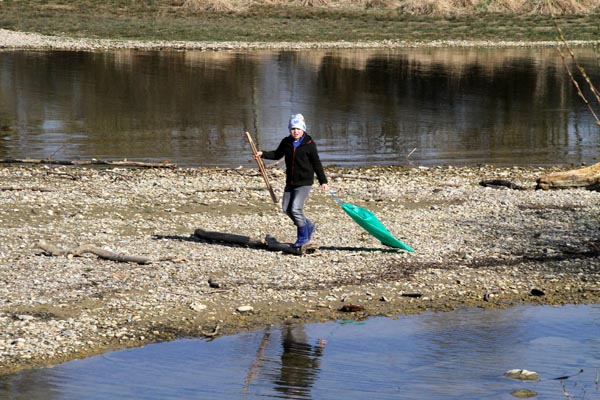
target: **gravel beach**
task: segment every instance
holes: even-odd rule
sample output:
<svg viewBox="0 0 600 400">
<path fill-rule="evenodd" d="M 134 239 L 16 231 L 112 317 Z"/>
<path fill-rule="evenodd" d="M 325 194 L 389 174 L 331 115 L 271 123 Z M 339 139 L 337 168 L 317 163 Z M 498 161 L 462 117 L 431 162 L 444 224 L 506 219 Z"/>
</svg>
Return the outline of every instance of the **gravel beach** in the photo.
<svg viewBox="0 0 600 400">
<path fill-rule="evenodd" d="M 534 190 L 536 178 L 561 168 L 436 167 L 379 167 L 342 169 L 326 166 L 333 190 L 345 201 L 372 210 L 394 235 L 415 249 L 413 254 L 385 247 L 355 224 L 330 197 L 315 187 L 306 211 L 316 221 L 315 251 L 302 256 L 200 239 L 193 234 L 197 229 L 246 236 L 261 241 L 269 234 L 283 242 L 295 240 L 295 228 L 272 201 L 257 169 L 177 168 L 101 168 L 5 164 L 0 167 L 0 375 L 101 353 L 185 336 L 211 337 L 254 329 L 287 321 L 312 322 L 344 318 L 361 319 L 377 315 L 402 315 L 467 307 L 499 308 L 519 304 L 600 303 L 600 193 L 581 189 L 554 191 Z M 63 38 L 0 30 L 0 49 L 64 50 L 163 49 L 199 50 L 331 47 L 396 47 L 416 45 L 401 42 L 369 43 L 271 43 L 133 42 Z M 73 254 L 80 245 L 92 245 L 116 254 L 148 258 L 148 263 L 110 261 L 91 253 Z M 480 186 L 483 179 L 504 179 L 523 187 L 524 191 Z M 439 42 L 424 45 L 545 45 L 540 43 Z M 284 171 L 273 167 L 268 171 L 280 199 L 283 187 Z M 65 255 L 50 255 L 40 248 L 40 240 L 65 250 Z"/>
<path fill-rule="evenodd" d="M 415 249 L 414 254 L 387 248 L 356 225 L 331 198 L 316 187 L 307 204 L 307 213 L 318 223 L 314 241 L 317 250 L 302 256 L 199 239 L 194 235 L 195 229 L 247 236 L 259 240 L 270 234 L 283 242 L 295 240 L 295 228 L 272 201 L 256 168 L 223 169 L 207 168 L 85 168 L 81 167 L 8 165 L 0 168 L 0 370 L 3 375 L 25 368 L 38 367 L 107 351 L 186 336 L 207 337 L 258 328 L 292 319 L 301 322 L 450 310 L 468 306 L 496 308 L 520 304 L 598 303 L 600 299 L 600 193 L 581 189 L 553 191 L 534 190 L 537 177 L 560 168 L 414 167 L 326 168 L 332 188 L 344 201 L 370 209 L 400 239 Z M 49 256 L 37 245 L 41 240 L 66 250 L 88 244 L 123 255 L 147 257 L 150 263 L 116 262 L 92 254 Z M 484 179 L 504 179 L 521 186 L 526 190 L 480 186 Z M 269 173 L 277 195 L 281 198 L 284 170 L 270 167 Z"/>
</svg>

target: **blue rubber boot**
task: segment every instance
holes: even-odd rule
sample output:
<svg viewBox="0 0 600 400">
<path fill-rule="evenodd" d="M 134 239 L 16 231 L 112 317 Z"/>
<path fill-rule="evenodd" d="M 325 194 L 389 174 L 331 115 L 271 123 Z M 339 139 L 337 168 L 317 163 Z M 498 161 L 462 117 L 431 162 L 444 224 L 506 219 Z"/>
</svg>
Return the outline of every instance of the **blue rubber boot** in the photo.
<svg viewBox="0 0 600 400">
<path fill-rule="evenodd" d="M 307 219 L 307 224 L 306 224 L 308 232 L 308 240 L 309 242 L 312 238 L 314 231 L 316 227 L 316 224 Z"/>
<path fill-rule="evenodd" d="M 301 227 L 297 227 L 297 240 L 293 245 L 292 243 L 292 247 L 297 248 L 301 247 L 302 246 L 307 243 L 309 239 L 308 234 L 308 224 Z"/>
</svg>

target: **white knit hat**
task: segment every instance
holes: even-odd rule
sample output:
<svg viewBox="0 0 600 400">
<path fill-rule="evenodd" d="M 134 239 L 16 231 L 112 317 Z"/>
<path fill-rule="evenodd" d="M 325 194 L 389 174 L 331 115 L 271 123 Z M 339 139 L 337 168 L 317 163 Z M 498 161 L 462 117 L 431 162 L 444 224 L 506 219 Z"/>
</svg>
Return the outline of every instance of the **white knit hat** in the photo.
<svg viewBox="0 0 600 400">
<path fill-rule="evenodd" d="M 294 128 L 298 128 L 305 132 L 306 132 L 306 126 L 304 118 L 302 114 L 293 114 L 295 115 L 291 115 L 288 126 L 288 130 L 290 130 Z"/>
</svg>

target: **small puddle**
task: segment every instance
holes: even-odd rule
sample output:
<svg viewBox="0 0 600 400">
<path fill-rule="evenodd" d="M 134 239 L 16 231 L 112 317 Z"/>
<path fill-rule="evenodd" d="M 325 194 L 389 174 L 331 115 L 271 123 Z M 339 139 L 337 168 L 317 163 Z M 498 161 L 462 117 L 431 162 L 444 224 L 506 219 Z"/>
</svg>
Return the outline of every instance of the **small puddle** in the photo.
<svg viewBox="0 0 600 400">
<path fill-rule="evenodd" d="M 552 399 L 590 399 L 599 397 L 598 376 L 600 369 L 600 305 L 570 306 L 525 306 L 502 310 L 467 309 L 446 313 L 433 313 L 395 318 L 373 318 L 362 323 L 349 320 L 305 325 L 286 325 L 211 340 L 189 339 L 120 351 L 0 378 L 0 398 L 37 400 L 96 399 L 243 399 L 270 398 L 309 399 L 505 399 L 525 398 Z M 525 369 L 539 373 L 539 381 L 521 381 L 505 377 L 503 373 L 512 369 Z"/>
</svg>

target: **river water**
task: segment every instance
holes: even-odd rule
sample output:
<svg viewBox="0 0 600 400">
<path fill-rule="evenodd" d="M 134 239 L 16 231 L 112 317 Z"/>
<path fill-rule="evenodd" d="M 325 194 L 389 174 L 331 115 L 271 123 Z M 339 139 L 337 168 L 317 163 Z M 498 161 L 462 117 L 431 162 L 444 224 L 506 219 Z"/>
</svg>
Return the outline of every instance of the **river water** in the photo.
<svg viewBox="0 0 600 400">
<path fill-rule="evenodd" d="M 108 52 L 24 51 L 0 51 L 0 158 L 50 158 L 56 160 L 87 159 L 169 161 L 188 166 L 218 166 L 235 167 L 252 163 L 250 149 L 243 132 L 250 131 L 261 149 L 273 149 L 286 134 L 289 114 L 299 112 L 306 116 L 309 133 L 315 137 L 325 164 L 353 165 L 473 165 L 478 164 L 515 165 L 542 165 L 594 163 L 600 146 L 600 131 L 568 76 L 558 51 L 553 48 L 455 48 L 447 49 L 336 50 L 227 52 L 123 51 Z M 597 54 L 590 48 L 576 48 L 576 57 L 595 83 L 600 85 Z M 578 81 L 593 108 L 599 105 L 582 79 Z M 568 58 L 571 70 L 577 71 Z"/>
<path fill-rule="evenodd" d="M 14 158 L 167 160 L 186 166 L 235 166 L 253 163 L 243 133 L 250 131 L 261 149 L 273 149 L 286 133 L 289 114 L 302 111 L 325 163 L 349 166 L 378 164 L 393 165 L 542 165 L 595 163 L 600 144 L 599 128 L 575 90 L 555 49 L 510 48 L 506 49 L 447 49 L 264 51 L 254 52 L 54 52 L 0 51 L 0 159 Z M 596 306 L 567 306 L 563 307 L 518 307 L 502 311 L 465 310 L 392 319 L 375 318 L 365 322 L 342 321 L 302 326 L 284 326 L 212 340 L 183 340 L 133 349 L 0 378 L 0 399 L 222 399 L 255 398 L 337 399 L 510 399 L 517 388 L 535 391 L 540 399 L 599 398 L 597 375 L 600 368 L 600 308 Z M 576 49 L 576 55 L 595 83 L 600 81 L 598 59 L 592 49 Z M 540 372 L 540 382 L 518 382 L 502 376 L 506 369 L 523 368 Z M 597 104 L 582 80 L 581 86 L 593 108 Z"/>
<path fill-rule="evenodd" d="M 48 369 L 33 370 L 0 379 L 0 399 L 52 400 L 141 399 L 148 400 L 181 399 L 252 399 L 275 398 L 298 399 L 458 399 L 514 399 L 518 390 L 526 390 L 537 399 L 599 399 L 598 375 L 600 371 L 600 305 L 587 306 L 521 306 L 503 310 L 467 309 L 444 313 L 433 313 L 397 318 L 373 318 L 364 322 L 348 320 L 306 325 L 288 325 L 223 337 L 211 341 L 192 339 L 152 345 L 70 362 Z M 519 381 L 503 376 L 510 369 L 525 369 L 539 373 L 539 381 Z"/>
</svg>

